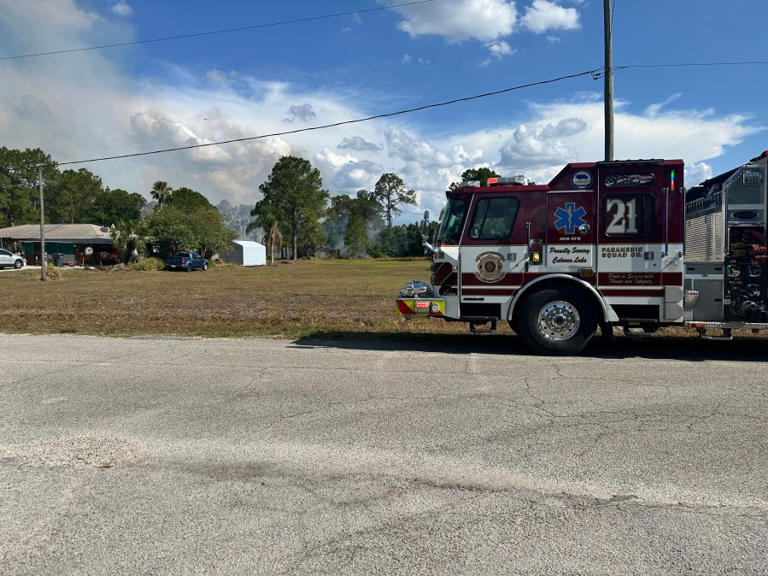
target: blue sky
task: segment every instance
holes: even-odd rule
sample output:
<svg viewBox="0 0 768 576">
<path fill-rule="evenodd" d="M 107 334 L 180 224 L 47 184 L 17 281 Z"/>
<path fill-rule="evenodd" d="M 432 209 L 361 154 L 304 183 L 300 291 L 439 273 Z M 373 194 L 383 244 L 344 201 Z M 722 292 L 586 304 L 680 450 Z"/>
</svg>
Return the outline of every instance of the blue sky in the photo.
<svg viewBox="0 0 768 576">
<path fill-rule="evenodd" d="M 206 37 L 38 58 L 0 61 L 0 146 L 43 148 L 62 161 L 263 134 L 377 114 L 592 69 L 603 65 L 602 4 L 599 0 L 436 0 L 422 5 Z M 598 160 L 602 158 L 602 82 L 585 77 L 468 103 L 370 123 L 217 148 L 85 165 L 111 186 L 146 193 L 155 179 L 200 190 L 214 202 L 253 203 L 272 165 L 283 153 L 305 156 L 322 171 L 325 185 L 333 195 L 371 187 L 383 172 L 397 172 L 418 194 L 421 206 L 405 211 L 400 221 L 413 221 L 422 209 L 439 210 L 445 188 L 466 168 L 488 164 L 504 175 L 523 173 L 542 183 L 568 162 Z M 678 157 L 686 161 L 688 185 L 742 163 L 767 148 L 768 106 L 764 95 L 768 65 L 636 69 L 616 71 L 616 158 Z M 396 4 L 374 0 L 193 1 L 105 0 L 0 0 L 0 56 L 237 27 Z M 768 17 L 765 0 L 699 1 L 614 0 L 615 65 L 759 60 L 768 50 L 768 37 L 762 29 Z"/>
</svg>

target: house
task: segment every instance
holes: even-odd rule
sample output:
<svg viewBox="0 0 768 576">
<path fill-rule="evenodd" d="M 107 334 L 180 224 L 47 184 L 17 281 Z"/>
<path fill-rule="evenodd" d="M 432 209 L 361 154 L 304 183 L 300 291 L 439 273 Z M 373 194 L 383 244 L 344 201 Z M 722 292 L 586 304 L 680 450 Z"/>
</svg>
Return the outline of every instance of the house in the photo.
<svg viewBox="0 0 768 576">
<path fill-rule="evenodd" d="M 45 253 L 52 257 L 54 264 L 71 262 L 75 260 L 78 264 L 112 264 L 117 262 L 118 257 L 111 234 L 111 229 L 91 224 L 45 224 Z M 29 264 L 40 264 L 40 228 L 39 224 L 0 228 L 0 244 L 21 244 L 25 258 Z"/>
</svg>

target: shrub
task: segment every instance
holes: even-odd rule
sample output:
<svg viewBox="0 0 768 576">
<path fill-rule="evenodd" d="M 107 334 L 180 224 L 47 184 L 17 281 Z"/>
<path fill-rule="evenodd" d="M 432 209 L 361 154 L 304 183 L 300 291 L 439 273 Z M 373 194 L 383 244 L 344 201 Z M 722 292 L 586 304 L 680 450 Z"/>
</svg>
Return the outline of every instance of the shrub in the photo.
<svg viewBox="0 0 768 576">
<path fill-rule="evenodd" d="M 62 274 L 60 268 L 56 267 L 52 264 L 48 263 L 46 267 L 46 278 L 49 280 L 59 280 L 62 278 Z"/>
<path fill-rule="evenodd" d="M 149 257 L 151 258 L 146 258 L 136 263 L 129 264 L 130 269 L 136 271 L 155 271 L 164 269 L 165 266 L 163 260 L 153 257 Z"/>
<path fill-rule="evenodd" d="M 370 257 L 375 258 L 381 258 L 386 256 L 386 255 L 378 244 L 375 244 L 368 247 L 367 252 Z"/>
</svg>

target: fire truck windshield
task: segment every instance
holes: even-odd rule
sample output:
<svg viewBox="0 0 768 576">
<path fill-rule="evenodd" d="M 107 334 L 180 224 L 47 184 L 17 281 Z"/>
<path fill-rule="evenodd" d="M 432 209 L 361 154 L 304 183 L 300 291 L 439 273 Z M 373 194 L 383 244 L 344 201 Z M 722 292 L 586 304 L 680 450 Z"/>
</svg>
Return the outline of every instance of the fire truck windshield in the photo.
<svg viewBox="0 0 768 576">
<path fill-rule="evenodd" d="M 466 200 L 459 198 L 451 198 L 445 210 L 440 226 L 437 238 L 437 243 L 454 244 L 459 243 L 463 225 L 467 210 L 467 204 Z"/>
</svg>

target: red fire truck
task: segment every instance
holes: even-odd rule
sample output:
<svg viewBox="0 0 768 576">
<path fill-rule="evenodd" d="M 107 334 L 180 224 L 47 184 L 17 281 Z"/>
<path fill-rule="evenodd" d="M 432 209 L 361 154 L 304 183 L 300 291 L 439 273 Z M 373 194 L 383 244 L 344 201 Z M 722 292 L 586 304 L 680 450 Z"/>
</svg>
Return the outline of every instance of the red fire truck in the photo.
<svg viewBox="0 0 768 576">
<path fill-rule="evenodd" d="M 407 316 L 427 316 L 468 323 L 471 331 L 493 331 L 498 321 L 507 321 L 529 346 L 540 353 L 571 354 L 580 352 L 600 327 L 603 335 L 612 335 L 615 325 L 629 332 L 652 332 L 663 326 L 682 325 L 695 326 L 703 337 L 729 339 L 734 328 L 768 329 L 768 251 L 766 247 L 766 211 L 768 207 L 768 151 L 752 161 L 685 191 L 682 160 L 640 160 L 568 164 L 548 185 L 529 185 L 524 178 L 490 179 L 487 183 L 465 182 L 449 193 L 435 240 L 424 244 L 433 254 L 431 282 L 409 281 L 396 300 L 399 312 Z M 723 331 L 717 336 L 708 336 L 709 328 Z"/>
</svg>

